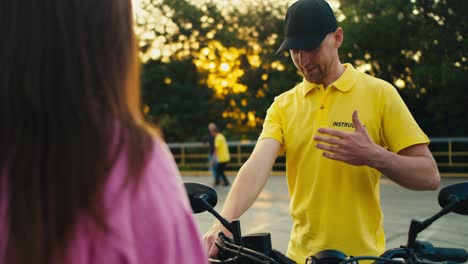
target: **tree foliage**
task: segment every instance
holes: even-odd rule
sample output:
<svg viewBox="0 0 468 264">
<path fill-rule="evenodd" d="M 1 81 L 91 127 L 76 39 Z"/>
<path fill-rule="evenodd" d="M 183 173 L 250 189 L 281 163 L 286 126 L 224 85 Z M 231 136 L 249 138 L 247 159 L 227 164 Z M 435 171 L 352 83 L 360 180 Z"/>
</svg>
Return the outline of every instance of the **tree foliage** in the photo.
<svg viewBox="0 0 468 264">
<path fill-rule="evenodd" d="M 150 10 L 166 10 L 167 15 L 162 19 L 171 21 L 167 24 L 177 30 L 165 33 L 159 26 L 143 20 L 139 26 L 153 33 L 159 48 L 169 50 L 170 56 L 165 56 L 164 51 L 153 53 L 154 41 L 144 41 L 141 48 L 144 64 L 142 76 L 143 98 L 146 105 L 148 118 L 157 122 L 163 130 L 167 141 L 180 141 L 201 140 L 206 132 L 206 127 L 209 122 L 216 122 L 231 139 L 255 139 L 259 134 L 266 111 L 275 96 L 292 87 L 290 82 L 299 80 L 294 68 L 288 59 L 274 56 L 280 38 L 277 28 L 282 27 L 282 17 L 287 5 L 267 5 L 266 1 L 251 5 L 241 10 L 234 6 L 230 11 L 221 10 L 214 4 L 209 2 L 201 6 L 196 6 L 187 1 L 146 1 L 144 7 Z M 218 68 L 225 66 L 225 70 Z"/>
<path fill-rule="evenodd" d="M 287 54 L 276 56 L 275 52 L 282 40 L 283 20 L 287 5 L 279 1 L 265 0 L 251 1 L 238 6 L 221 7 L 214 2 L 204 2 L 184 0 L 142 0 L 142 7 L 147 13 L 147 19 L 136 19 L 139 29 L 141 56 L 144 63 L 142 75 L 143 97 L 146 112 L 149 119 L 158 121 L 168 141 L 200 141 L 206 133 L 206 127 L 209 122 L 217 122 L 230 139 L 255 139 L 261 130 L 266 111 L 275 96 L 293 87 L 301 79 Z M 344 29 L 345 40 L 340 50 L 342 62 L 349 62 L 366 71 L 395 85 L 422 127 L 431 136 L 467 136 L 468 127 L 465 123 L 468 117 L 465 105 L 468 101 L 468 93 L 463 91 L 467 81 L 467 17 L 464 13 L 468 8 L 468 1 L 450 0 L 423 0 L 401 1 L 375 0 L 342 0 L 339 12 L 345 19 L 339 23 Z"/>
<path fill-rule="evenodd" d="M 468 1 L 446 0 L 435 1 L 429 0 L 399 1 L 371 0 L 348 0 L 342 2 L 342 10 L 346 17 L 342 24 L 345 32 L 344 51 L 344 56 L 356 64 L 369 64 L 373 66 L 369 72 L 396 85 L 400 84 L 399 90 L 415 117 L 426 132 L 431 136 L 466 136 L 468 132 L 468 116 L 465 105 L 468 101 L 468 93 L 464 92 L 468 79 L 467 50 L 468 44 L 467 33 L 468 19 L 464 10 L 468 10 Z"/>
</svg>

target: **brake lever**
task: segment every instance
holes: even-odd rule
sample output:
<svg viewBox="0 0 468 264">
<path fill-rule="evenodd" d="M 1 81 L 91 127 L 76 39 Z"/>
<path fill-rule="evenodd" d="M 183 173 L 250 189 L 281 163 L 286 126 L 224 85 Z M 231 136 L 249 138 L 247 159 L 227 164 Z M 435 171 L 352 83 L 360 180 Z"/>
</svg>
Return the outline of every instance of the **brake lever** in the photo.
<svg viewBox="0 0 468 264">
<path fill-rule="evenodd" d="M 219 231 L 218 236 L 222 242 L 226 241 L 230 243 L 235 243 L 234 239 L 225 235 L 222 231 Z"/>
</svg>

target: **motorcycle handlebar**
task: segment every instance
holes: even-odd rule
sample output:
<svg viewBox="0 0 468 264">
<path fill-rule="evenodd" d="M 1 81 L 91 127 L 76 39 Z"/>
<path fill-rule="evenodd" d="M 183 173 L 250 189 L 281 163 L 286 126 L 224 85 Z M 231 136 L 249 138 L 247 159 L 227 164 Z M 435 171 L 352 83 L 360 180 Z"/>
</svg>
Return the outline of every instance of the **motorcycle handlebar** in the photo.
<svg viewBox="0 0 468 264">
<path fill-rule="evenodd" d="M 411 255 L 415 254 L 419 258 L 441 263 L 449 263 L 453 262 L 460 263 L 465 263 L 468 259 L 468 254 L 466 250 L 461 248 L 453 248 L 433 247 L 431 243 L 422 241 L 417 241 L 419 248 L 414 251 L 405 247 L 391 249 L 387 251 L 379 257 L 371 256 L 358 256 L 351 258 L 344 259 L 341 263 L 355 263 L 359 260 L 375 260 L 374 264 L 405 263 Z M 255 263 L 295 263 L 290 260 L 286 262 L 284 260 L 278 261 L 253 250 L 237 245 L 227 237 L 220 233 L 221 243 L 215 243 L 221 249 L 234 254 L 236 256 L 223 260 L 210 259 L 210 263 L 238 263 L 239 257 L 249 259 Z M 405 259 L 403 261 L 394 259 Z M 320 263 L 321 261 L 316 262 Z"/>
<path fill-rule="evenodd" d="M 453 261 L 457 262 L 462 263 L 466 262 L 468 259 L 468 254 L 466 250 L 461 248 L 449 248 L 437 247 L 433 247 L 433 248 L 425 250 L 422 252 L 421 257 L 429 260 L 438 262 L 447 261 Z"/>
<path fill-rule="evenodd" d="M 464 215 L 468 215 L 468 183 L 461 183 L 445 187 L 439 194 L 439 203 L 442 207 L 442 210 L 433 216 L 423 221 L 412 220 L 408 234 L 408 241 L 407 246 L 388 250 L 379 257 L 373 256 L 364 256 L 352 257 L 346 256 L 332 257 L 333 263 L 346 263 L 365 259 L 372 260 L 376 260 L 375 264 L 384 263 L 423 263 L 422 260 L 426 260 L 449 264 L 452 262 L 462 263 L 468 261 L 468 254 L 466 250 L 461 248 L 449 248 L 435 247 L 429 242 L 420 241 L 416 240 L 418 234 L 424 230 L 436 220 L 450 212 L 453 212 Z M 186 183 L 186 187 L 188 191 L 191 205 L 196 213 L 202 212 L 206 210 L 213 214 L 216 218 L 222 222 L 224 226 L 234 234 L 234 242 L 221 235 L 221 240 L 225 243 L 216 243 L 216 246 L 229 254 L 222 256 L 226 260 L 210 260 L 214 263 L 225 263 L 225 261 L 232 261 L 237 263 L 240 258 L 248 259 L 257 263 L 272 263 L 277 264 L 294 262 L 286 257 L 278 257 L 271 248 L 271 241 L 269 235 L 254 236 L 255 240 L 252 240 L 248 243 L 243 243 L 240 230 L 240 224 L 238 220 L 229 222 L 216 212 L 213 208 L 217 200 L 216 191 L 209 187 L 201 184 L 193 183 Z M 316 255 L 311 256 L 306 260 L 312 259 L 313 263 L 318 264 L 322 258 L 318 256 L 321 252 Z M 252 249 L 248 248 L 252 245 Z"/>
<path fill-rule="evenodd" d="M 270 256 L 268 256 L 262 253 L 244 246 L 236 244 L 232 239 L 226 236 L 221 232 L 217 235 L 220 239 L 220 242 L 215 242 L 215 244 L 220 250 L 231 254 L 230 256 L 224 259 L 214 259 L 210 258 L 210 263 L 224 263 L 222 264 L 231 263 L 247 263 L 270 264 L 278 264 L 289 263 L 281 261 L 281 263 L 278 262 Z"/>
<path fill-rule="evenodd" d="M 376 260 L 375 264 L 380 264 L 389 263 L 389 260 L 396 259 L 406 259 L 410 258 L 411 250 L 419 258 L 436 262 L 445 263 L 452 263 L 450 262 L 463 263 L 468 260 L 468 254 L 466 250 L 461 248 L 453 248 L 433 247 L 431 243 L 421 241 L 417 241 L 418 245 L 424 245 L 415 251 L 416 252 L 405 247 L 391 249 L 387 251 L 381 255 L 380 259 L 376 258 L 374 259 Z M 365 260 L 365 257 L 356 257 L 355 259 L 361 258 Z M 353 258 L 346 261 L 353 260 Z"/>
</svg>

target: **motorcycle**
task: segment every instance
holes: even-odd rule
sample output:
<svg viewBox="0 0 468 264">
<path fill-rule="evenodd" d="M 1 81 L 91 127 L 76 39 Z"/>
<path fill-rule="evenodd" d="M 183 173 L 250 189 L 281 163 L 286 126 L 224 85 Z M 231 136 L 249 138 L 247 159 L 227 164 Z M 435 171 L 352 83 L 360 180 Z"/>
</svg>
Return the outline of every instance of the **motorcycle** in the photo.
<svg viewBox="0 0 468 264">
<path fill-rule="evenodd" d="M 409 227 L 407 244 L 399 247 L 387 250 L 380 256 L 348 256 L 343 252 L 332 249 L 323 250 L 305 259 L 305 264 L 336 264 L 357 263 L 361 260 L 373 260 L 375 264 L 410 264 L 443 263 L 447 264 L 462 263 L 468 261 L 468 252 L 462 248 L 450 248 L 436 247 L 430 242 L 417 240 L 417 236 L 439 218 L 451 212 L 463 215 L 468 215 L 468 181 L 448 186 L 440 190 L 438 197 L 439 204 L 442 208 L 438 213 L 423 221 L 413 219 Z M 240 220 L 229 222 L 214 209 L 217 203 L 217 193 L 213 188 L 199 183 L 188 182 L 184 183 L 192 209 L 195 214 L 208 211 L 233 235 L 232 239 L 219 232 L 219 242 L 214 242 L 219 249 L 218 259 L 210 259 L 210 263 L 253 264 L 297 264 L 277 250 L 271 248 L 271 235 L 267 233 L 258 233 L 242 236 L 241 231 Z"/>
</svg>

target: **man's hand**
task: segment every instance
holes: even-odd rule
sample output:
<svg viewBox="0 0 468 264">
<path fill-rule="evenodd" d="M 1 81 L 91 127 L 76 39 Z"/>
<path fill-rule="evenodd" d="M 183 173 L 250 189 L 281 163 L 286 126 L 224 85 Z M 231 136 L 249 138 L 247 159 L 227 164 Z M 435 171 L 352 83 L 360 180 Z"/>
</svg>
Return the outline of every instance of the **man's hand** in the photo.
<svg viewBox="0 0 468 264">
<path fill-rule="evenodd" d="M 218 222 L 214 224 L 212 228 L 207 232 L 205 234 L 203 237 L 203 241 L 205 249 L 208 253 L 209 257 L 216 257 L 218 254 L 219 250 L 215 244 L 215 242 L 219 240 L 218 236 L 219 232 L 223 232 L 226 236 L 231 237 L 232 237 L 232 234 L 223 226 Z"/>
<path fill-rule="evenodd" d="M 366 165 L 370 166 L 372 161 L 371 160 L 374 154 L 384 149 L 383 148 L 375 144 L 370 137 L 366 129 L 359 120 L 357 110 L 355 110 L 352 115 L 352 120 L 355 128 L 355 132 L 347 132 L 326 128 L 319 128 L 317 131 L 324 135 L 318 135 L 314 136 L 314 139 L 319 142 L 316 147 L 325 151 L 322 156 L 335 160 L 358 166 Z"/>
<path fill-rule="evenodd" d="M 318 141 L 317 148 L 324 151 L 323 155 L 328 158 L 349 164 L 359 166 L 365 165 L 376 169 L 403 187 L 414 190 L 433 190 L 437 189 L 440 183 L 440 175 L 438 171 L 437 165 L 426 143 L 421 143 L 413 145 L 401 150 L 397 153 L 393 153 L 374 143 L 364 127 L 359 120 L 357 111 L 354 111 L 352 117 L 353 123 L 355 128 L 355 132 L 345 132 L 332 129 L 321 128 L 317 131 L 323 134 L 314 136 L 314 139 Z"/>
</svg>

